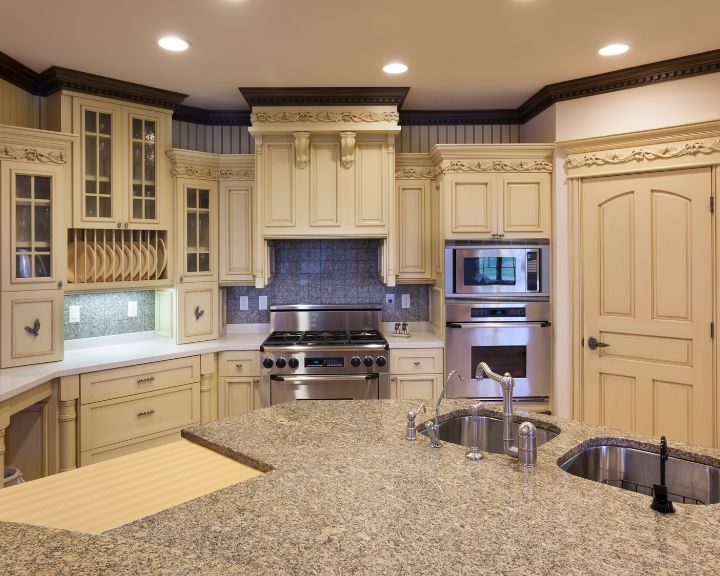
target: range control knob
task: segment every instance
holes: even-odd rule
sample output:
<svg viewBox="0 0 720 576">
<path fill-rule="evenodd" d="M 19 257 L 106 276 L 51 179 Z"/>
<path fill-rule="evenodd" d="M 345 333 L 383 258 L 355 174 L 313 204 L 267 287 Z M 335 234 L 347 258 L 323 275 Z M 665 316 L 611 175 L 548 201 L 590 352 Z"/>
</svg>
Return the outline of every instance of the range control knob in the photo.
<svg viewBox="0 0 720 576">
<path fill-rule="evenodd" d="M 373 364 L 373 358 L 369 356 L 366 356 L 363 360 L 363 364 L 367 367 L 371 367 Z"/>
<path fill-rule="evenodd" d="M 272 359 L 273 358 L 267 357 L 263 359 L 263 367 L 267 369 L 269 369 L 273 367 L 274 363 Z"/>
<path fill-rule="evenodd" d="M 286 360 L 282 357 L 281 357 L 276 360 L 275 365 L 279 368 L 284 368 L 286 365 L 287 364 Z"/>
<path fill-rule="evenodd" d="M 361 360 L 358 356 L 354 356 L 350 361 L 350 362 L 352 366 L 357 368 L 358 367 L 361 365 Z"/>
<path fill-rule="evenodd" d="M 377 366 L 382 367 L 386 365 L 387 361 L 387 359 L 383 356 L 378 356 L 375 361 L 377 365 Z"/>
<path fill-rule="evenodd" d="M 288 362 L 288 364 L 291 369 L 295 369 L 298 368 L 299 364 L 299 362 L 297 358 L 293 357 L 291 357 Z"/>
</svg>

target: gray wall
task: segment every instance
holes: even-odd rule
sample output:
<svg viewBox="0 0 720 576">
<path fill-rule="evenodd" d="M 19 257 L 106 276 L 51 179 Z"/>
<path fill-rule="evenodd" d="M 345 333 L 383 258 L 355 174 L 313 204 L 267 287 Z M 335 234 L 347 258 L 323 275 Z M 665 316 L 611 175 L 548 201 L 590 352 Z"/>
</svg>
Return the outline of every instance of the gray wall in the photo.
<svg viewBox="0 0 720 576">
<path fill-rule="evenodd" d="M 404 126 L 396 142 L 396 153 L 427 153 L 433 145 L 451 143 L 466 144 L 473 143 L 519 143 L 519 125 L 420 125 L 418 126 Z M 223 154 L 254 153 L 254 142 L 246 126 L 210 126 L 173 120 L 173 147 L 177 148 Z"/>
<path fill-rule="evenodd" d="M 428 287 L 424 285 L 404 285 L 391 288 L 385 286 L 378 278 L 377 252 L 380 240 L 289 240 L 276 242 L 276 278 L 267 288 L 258 290 L 252 287 L 232 287 L 227 289 L 227 322 L 231 324 L 244 323 L 260 323 L 269 321 L 269 310 L 258 310 L 258 298 L 262 295 L 268 295 L 268 305 L 281 304 L 315 303 L 328 304 L 371 303 L 383 304 L 382 320 L 387 322 L 402 321 L 428 321 Z M 409 309 L 401 309 L 401 294 L 410 294 L 411 305 Z M 240 310 L 240 296 L 248 296 L 250 310 L 244 311 Z M 394 294 L 395 298 L 392 304 L 385 303 L 385 294 Z"/>
<path fill-rule="evenodd" d="M 155 302 L 154 291 L 144 291 L 83 293 L 71 293 L 65 294 L 64 303 L 64 328 L 65 340 L 148 331 L 153 331 L 155 327 Z M 69 309 L 70 305 L 80 305 L 80 323 L 69 324 Z M 127 317 L 128 303 L 131 299 L 138 302 L 138 316 L 131 318 Z"/>
</svg>

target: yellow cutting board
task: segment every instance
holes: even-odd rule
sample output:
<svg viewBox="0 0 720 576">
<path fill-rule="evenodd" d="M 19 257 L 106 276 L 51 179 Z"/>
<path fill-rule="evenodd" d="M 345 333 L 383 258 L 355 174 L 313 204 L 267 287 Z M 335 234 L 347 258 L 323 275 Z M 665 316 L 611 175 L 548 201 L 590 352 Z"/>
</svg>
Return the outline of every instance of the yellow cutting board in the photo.
<svg viewBox="0 0 720 576">
<path fill-rule="evenodd" d="M 175 442 L 0 490 L 0 520 L 91 533 L 100 533 L 262 474 L 261 472 L 215 452 L 185 440 Z"/>
</svg>

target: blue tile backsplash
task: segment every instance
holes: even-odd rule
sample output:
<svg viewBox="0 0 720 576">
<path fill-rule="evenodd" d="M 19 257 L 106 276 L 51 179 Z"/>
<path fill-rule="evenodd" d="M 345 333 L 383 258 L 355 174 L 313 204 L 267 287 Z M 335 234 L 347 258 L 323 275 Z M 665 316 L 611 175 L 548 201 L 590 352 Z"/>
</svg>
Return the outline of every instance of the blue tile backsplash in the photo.
<svg viewBox="0 0 720 576">
<path fill-rule="evenodd" d="M 388 288 L 379 280 L 377 257 L 380 240 L 369 239 L 349 240 L 328 239 L 324 240 L 289 240 L 277 241 L 275 245 L 275 260 L 276 272 L 274 281 L 263 290 L 252 287 L 227 287 L 227 323 L 232 324 L 269 322 L 269 310 L 258 310 L 258 298 L 262 295 L 268 296 L 268 306 L 280 304 L 341 304 L 370 303 L 383 304 L 382 320 L 386 322 L 405 321 L 428 321 L 428 287 L 424 285 L 404 285 Z M 410 294 L 411 308 L 401 309 L 401 294 Z M 240 310 L 239 296 L 248 296 L 249 310 Z M 395 294 L 395 301 L 391 304 L 385 304 L 385 294 Z"/>
<path fill-rule="evenodd" d="M 65 340 L 131 333 L 134 332 L 151 331 L 155 329 L 155 303 L 154 290 L 139 291 L 91 293 L 80 293 L 66 294 L 64 300 L 64 328 Z M 70 305 L 80 305 L 80 323 L 69 324 L 69 309 Z M 129 301 L 138 301 L 138 313 L 136 317 L 131 318 L 127 316 Z"/>
</svg>

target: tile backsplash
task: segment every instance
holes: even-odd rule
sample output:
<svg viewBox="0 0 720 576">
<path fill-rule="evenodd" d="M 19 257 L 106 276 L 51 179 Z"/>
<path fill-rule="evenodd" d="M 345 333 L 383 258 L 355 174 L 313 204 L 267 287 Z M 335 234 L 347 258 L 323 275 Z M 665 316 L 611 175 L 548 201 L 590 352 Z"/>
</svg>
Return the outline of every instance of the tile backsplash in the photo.
<svg viewBox="0 0 720 576">
<path fill-rule="evenodd" d="M 405 321 L 428 321 L 428 287 L 424 285 L 403 285 L 390 288 L 385 286 L 379 279 L 377 257 L 380 240 L 369 239 L 347 240 L 328 239 L 324 240 L 289 240 L 277 241 L 275 245 L 275 260 L 276 272 L 274 281 L 265 289 L 256 289 L 252 287 L 231 287 L 227 289 L 227 323 L 232 324 L 269 322 L 269 310 L 258 310 L 258 296 L 268 295 L 268 306 L 279 304 L 341 304 L 370 303 L 383 304 L 382 322 Z M 402 309 L 401 304 L 401 294 L 410 295 L 410 308 Z M 249 310 L 240 310 L 240 296 L 248 296 Z M 392 304 L 385 303 L 385 294 L 394 294 L 395 298 Z"/>
<path fill-rule="evenodd" d="M 144 291 L 94 293 L 80 293 L 66 294 L 64 300 L 64 330 L 65 340 L 131 333 L 134 332 L 151 331 L 155 329 L 155 300 L 154 291 L 146 290 Z M 69 309 L 70 305 L 80 305 L 80 322 L 69 324 Z M 128 318 L 128 304 L 131 300 L 137 302 L 137 317 Z"/>
</svg>

